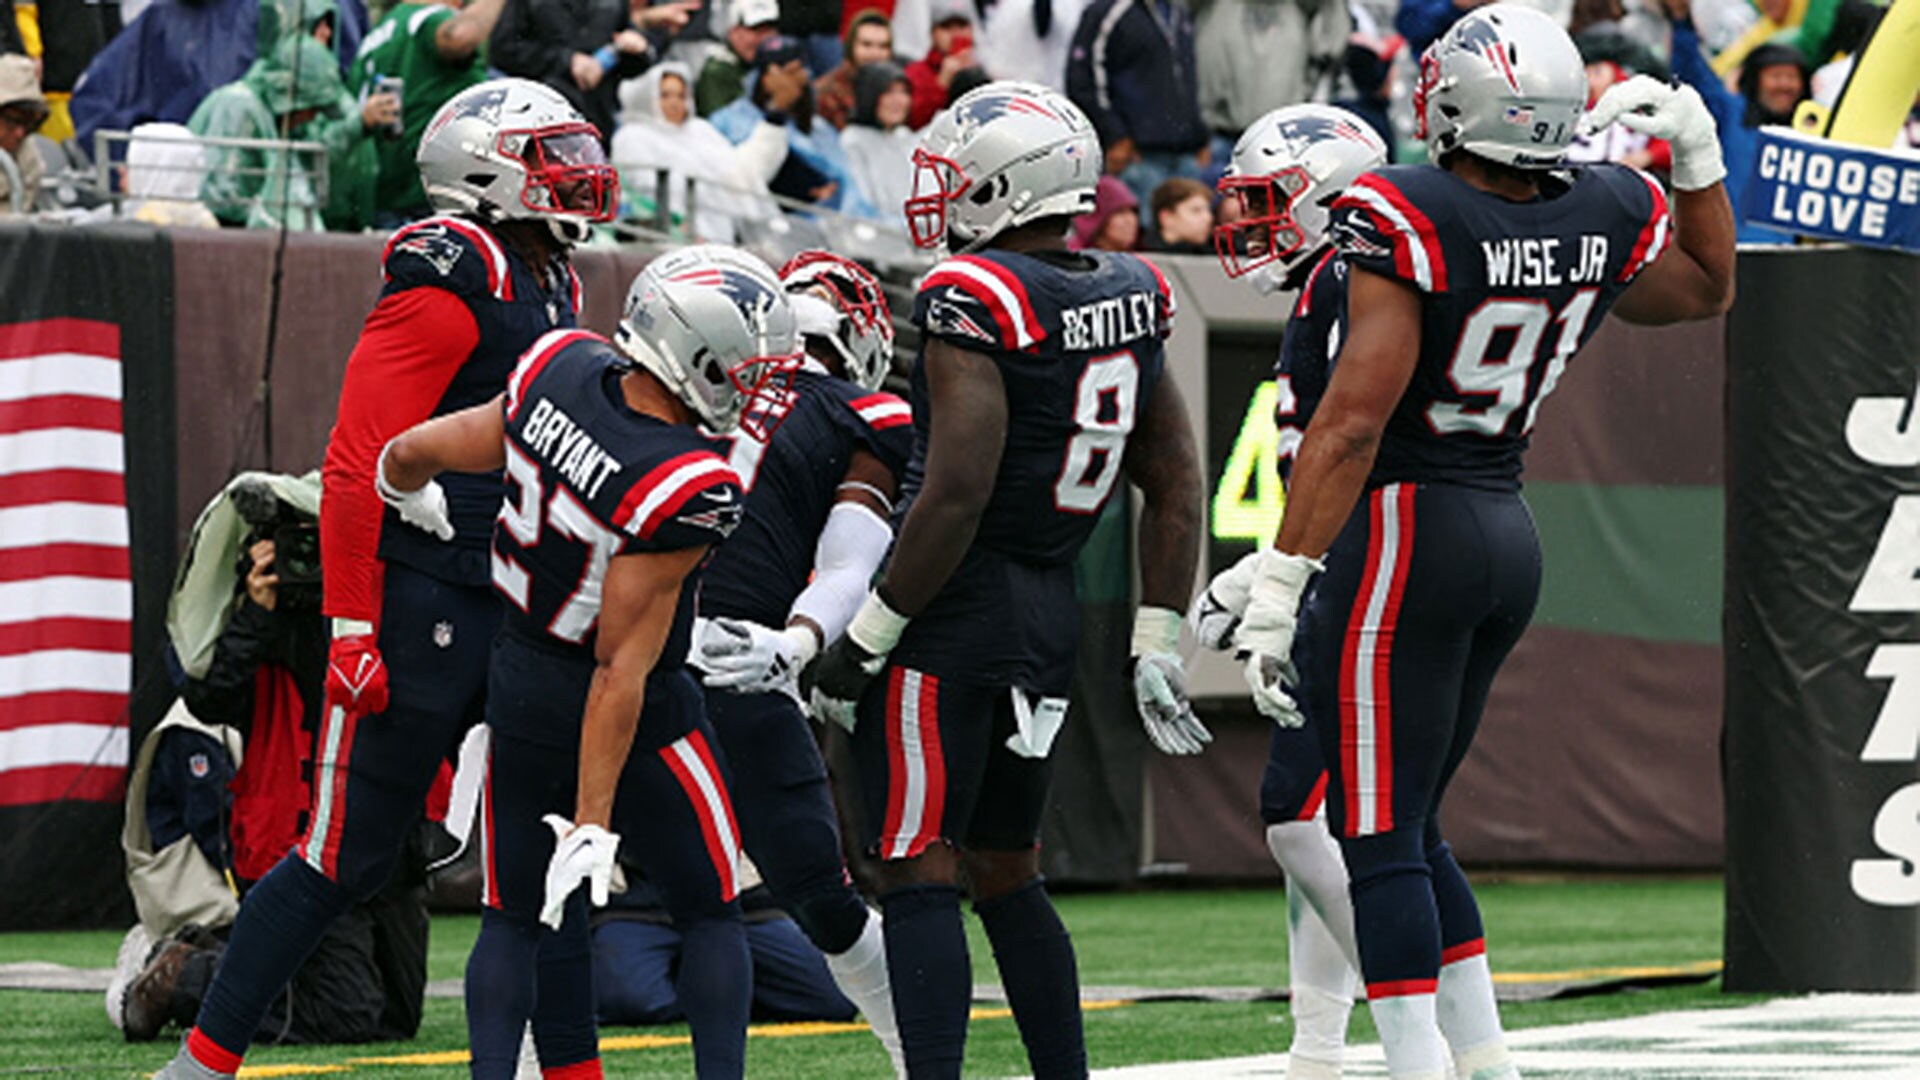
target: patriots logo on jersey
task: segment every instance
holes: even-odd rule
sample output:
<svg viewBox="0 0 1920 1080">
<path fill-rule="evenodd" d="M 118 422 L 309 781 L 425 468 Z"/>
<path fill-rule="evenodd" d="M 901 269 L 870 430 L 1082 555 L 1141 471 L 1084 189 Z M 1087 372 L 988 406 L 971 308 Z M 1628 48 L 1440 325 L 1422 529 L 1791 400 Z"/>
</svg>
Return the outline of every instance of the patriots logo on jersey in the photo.
<svg viewBox="0 0 1920 1080">
<path fill-rule="evenodd" d="M 1364 215 L 1356 212 L 1346 212 L 1337 214 L 1331 229 L 1336 246 L 1340 251 L 1349 255 L 1365 257 L 1384 257 L 1392 254 L 1391 245 L 1380 242 Z"/>
<path fill-rule="evenodd" d="M 957 304 L 943 298 L 935 297 L 929 301 L 926 317 L 927 328 L 937 334 L 972 338 L 994 344 L 999 340 L 994 333 L 984 328 Z"/>
<path fill-rule="evenodd" d="M 698 511 L 680 514 L 677 520 L 686 526 L 713 531 L 723 536 L 731 535 L 741 522 L 744 512 L 744 502 L 736 497 L 730 488 L 722 486 L 701 491 L 706 506 Z"/>
<path fill-rule="evenodd" d="M 444 277 L 449 275 L 466 249 L 462 245 L 448 237 L 443 227 L 434 226 L 414 230 L 396 246 L 395 250 L 419 256 L 431 265 Z"/>
</svg>

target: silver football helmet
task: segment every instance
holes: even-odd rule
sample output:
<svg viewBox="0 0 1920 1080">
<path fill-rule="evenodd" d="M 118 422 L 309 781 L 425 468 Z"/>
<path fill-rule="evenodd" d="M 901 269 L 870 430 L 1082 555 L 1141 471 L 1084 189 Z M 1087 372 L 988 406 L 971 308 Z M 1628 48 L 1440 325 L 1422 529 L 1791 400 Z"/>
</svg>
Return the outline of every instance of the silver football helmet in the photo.
<svg viewBox="0 0 1920 1080">
<path fill-rule="evenodd" d="M 1273 110 L 1251 124 L 1236 143 L 1228 169 L 1218 185 L 1223 197 L 1239 200 L 1245 216 L 1214 228 L 1214 246 L 1223 270 L 1230 278 L 1251 275 L 1249 282 L 1264 294 L 1278 290 L 1295 270 L 1322 250 L 1332 200 L 1364 172 L 1387 163 L 1388 148 L 1373 128 L 1345 109 L 1319 104 L 1297 104 Z"/>
<path fill-rule="evenodd" d="M 614 343 L 636 364 L 658 378 L 714 433 L 738 431 L 765 442 L 791 406 L 791 381 L 801 359 L 795 317 L 778 278 L 762 260 L 739 249 L 717 245 L 698 245 L 667 252 L 648 263 L 629 288 Z"/>
<path fill-rule="evenodd" d="M 877 390 L 892 367 L 894 330 L 886 297 L 872 274 L 856 262 L 828 251 L 806 251 L 795 256 L 780 270 L 780 278 L 797 309 L 808 297 L 831 309 L 831 329 L 822 326 L 817 335 L 828 341 L 840 360 L 846 378 L 867 390 Z M 810 336 L 817 332 L 803 325 L 802 333 Z"/>
<path fill-rule="evenodd" d="M 1420 78 L 1413 98 L 1417 130 L 1435 161 L 1457 149 L 1514 167 L 1531 169 L 1559 167 L 1584 111 L 1589 91 L 1583 60 L 1565 30 L 1546 14 L 1515 3 L 1494 3 L 1468 12 L 1422 55 Z"/>
<path fill-rule="evenodd" d="M 597 130 L 556 91 L 527 79 L 505 78 L 478 84 L 449 99 L 433 117 L 421 139 L 415 159 L 430 203 L 437 211 L 468 214 L 488 221 L 545 220 L 558 242 L 571 245 L 588 239 L 591 223 L 611 220 L 617 207 L 618 175 L 606 159 Z"/>
<path fill-rule="evenodd" d="M 962 252 L 976 249 L 1004 231 L 1047 216 L 1072 217 L 1092 210 L 1103 161 L 1101 146 L 1092 125 L 1078 107 L 1060 93 L 1039 84 L 1007 81 L 985 84 L 963 95 L 926 127 L 912 157 L 915 172 L 912 193 L 904 205 L 913 241 L 922 248 L 955 248 Z"/>
</svg>

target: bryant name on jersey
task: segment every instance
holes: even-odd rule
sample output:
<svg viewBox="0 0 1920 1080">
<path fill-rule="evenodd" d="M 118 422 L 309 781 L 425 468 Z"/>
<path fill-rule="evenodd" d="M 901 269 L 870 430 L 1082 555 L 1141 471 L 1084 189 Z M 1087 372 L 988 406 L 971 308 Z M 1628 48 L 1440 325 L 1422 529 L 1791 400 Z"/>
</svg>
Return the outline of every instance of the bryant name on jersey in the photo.
<svg viewBox="0 0 1920 1080">
<path fill-rule="evenodd" d="M 600 487 L 610 475 L 621 470 L 620 462 L 597 443 L 570 417 L 543 395 L 535 404 L 523 430 L 525 445 L 545 460 L 577 490 L 591 499 L 597 497 Z"/>
</svg>

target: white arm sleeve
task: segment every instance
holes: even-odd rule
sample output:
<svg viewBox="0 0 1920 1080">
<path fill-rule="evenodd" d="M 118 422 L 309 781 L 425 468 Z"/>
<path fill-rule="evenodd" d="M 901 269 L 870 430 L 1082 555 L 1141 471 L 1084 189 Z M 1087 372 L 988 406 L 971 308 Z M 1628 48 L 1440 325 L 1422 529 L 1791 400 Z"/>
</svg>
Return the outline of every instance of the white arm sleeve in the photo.
<svg viewBox="0 0 1920 1080">
<path fill-rule="evenodd" d="M 865 598 L 874 575 L 893 538 L 891 527 L 878 513 L 858 502 L 842 501 L 835 504 L 817 541 L 814 578 L 793 602 L 789 617 L 803 616 L 817 624 L 824 633 L 823 648 L 840 637 Z"/>
</svg>

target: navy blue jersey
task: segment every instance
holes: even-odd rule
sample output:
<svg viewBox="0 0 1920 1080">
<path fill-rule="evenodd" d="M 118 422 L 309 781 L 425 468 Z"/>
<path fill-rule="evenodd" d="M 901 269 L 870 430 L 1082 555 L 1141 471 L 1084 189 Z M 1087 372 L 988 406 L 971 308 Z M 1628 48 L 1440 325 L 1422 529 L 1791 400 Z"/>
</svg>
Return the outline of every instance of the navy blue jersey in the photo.
<svg viewBox="0 0 1920 1080">
<path fill-rule="evenodd" d="M 741 527 L 715 555 L 705 572 L 700 602 L 701 615 L 744 619 L 770 626 L 785 626 L 793 600 L 804 590 L 812 574 L 817 541 L 835 502 L 854 450 L 863 449 L 875 455 L 897 478 L 903 473 L 913 443 L 911 408 L 895 394 L 870 391 L 821 371 L 807 369 L 795 376 L 795 402 L 766 445 L 743 434 L 730 437 L 729 461 L 747 490 L 746 515 Z"/>
<path fill-rule="evenodd" d="M 1517 491 L 1524 452 L 1541 403 L 1564 373 L 1565 366 L 1630 283 L 1664 251 L 1670 232 L 1666 198 L 1656 181 L 1624 165 L 1598 164 L 1550 175 L 1539 199 L 1519 204 L 1480 190 L 1436 166 L 1389 166 L 1361 176 L 1333 204 L 1333 235 L 1349 265 L 1404 282 L 1422 293 L 1421 352 L 1411 381 L 1387 427 L 1369 484 L 1438 481 Z"/>
<path fill-rule="evenodd" d="M 500 393 L 520 356 L 546 331 L 575 327 L 581 289 L 578 277 L 563 256 L 556 256 L 548 266 L 537 269 L 487 228 L 468 219 L 448 215 L 431 217 L 395 231 L 383 253 L 383 298 L 415 288 L 437 288 L 454 294 L 468 309 L 478 333 L 477 343 L 463 364 L 452 373 L 430 415 L 439 416 L 488 401 Z M 450 545 L 400 521 L 396 512 L 388 508 L 379 551 L 382 558 L 406 562 L 443 580 L 482 586 L 488 582 L 487 552 L 500 493 L 500 474 L 446 474 L 441 479 L 457 535 Z"/>
<path fill-rule="evenodd" d="M 1275 421 L 1278 434 L 1278 471 L 1283 481 L 1289 478 L 1293 460 L 1307 427 L 1328 386 L 1345 335 L 1348 268 L 1336 252 L 1329 250 L 1317 262 L 1299 293 L 1293 313 L 1285 327 L 1280 356 L 1274 367 L 1276 384 Z"/>
<path fill-rule="evenodd" d="M 1152 263 L 1126 253 L 1024 254 L 996 250 L 944 260 L 926 277 L 916 298 L 911 319 L 928 336 L 992 358 L 1004 382 L 1008 411 L 1007 436 L 991 495 L 971 548 L 941 593 L 913 623 L 895 656 L 920 670 L 1061 693 L 1070 681 L 1079 628 L 1071 566 L 1119 479 L 1127 439 L 1164 371 L 1164 337 L 1170 332 L 1176 303 L 1169 285 Z M 902 517 L 922 483 L 931 415 L 923 353 L 910 378 L 916 443 L 903 488 Z"/>
<path fill-rule="evenodd" d="M 620 388 L 622 358 L 603 337 L 578 330 L 545 334 L 527 353 L 508 381 L 506 404 L 507 497 L 499 509 L 491 560 L 494 585 L 507 598 L 505 627 L 521 637 L 591 658 L 607 564 L 614 556 L 710 546 L 726 538 L 740 521 L 744 499 L 736 474 L 695 427 L 670 424 L 630 409 Z M 656 668 L 668 669 L 685 663 L 698 576 L 689 573 L 673 628 Z"/>
</svg>

